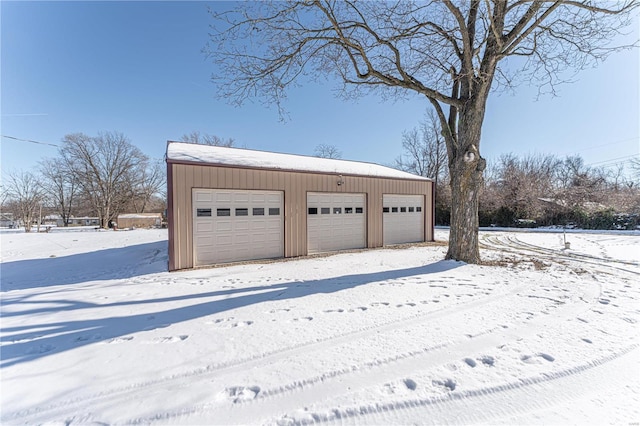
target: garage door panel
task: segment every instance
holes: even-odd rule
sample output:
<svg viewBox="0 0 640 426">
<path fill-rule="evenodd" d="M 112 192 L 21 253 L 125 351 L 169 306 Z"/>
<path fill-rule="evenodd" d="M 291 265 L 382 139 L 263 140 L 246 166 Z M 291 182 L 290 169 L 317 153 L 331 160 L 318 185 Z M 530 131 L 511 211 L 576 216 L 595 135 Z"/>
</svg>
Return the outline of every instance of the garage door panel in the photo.
<svg viewBox="0 0 640 426">
<path fill-rule="evenodd" d="M 213 229 L 213 223 L 207 222 L 199 222 L 201 223 L 196 223 L 196 227 L 195 225 L 196 232 L 211 232 Z"/>
<path fill-rule="evenodd" d="M 248 231 L 250 228 L 249 222 L 245 220 L 241 221 L 237 221 L 235 228 L 236 232 L 244 231 Z"/>
<path fill-rule="evenodd" d="M 247 244 L 251 241 L 251 237 L 247 234 L 238 234 L 235 239 L 234 242 L 234 244 Z"/>
<path fill-rule="evenodd" d="M 424 197 L 421 195 L 405 195 L 383 194 L 383 245 L 417 242 L 424 242 L 424 218 L 423 211 Z"/>
<path fill-rule="evenodd" d="M 221 203 L 230 204 L 232 201 L 232 194 L 233 193 L 224 191 L 214 192 L 214 198 L 216 203 L 220 204 Z"/>
<path fill-rule="evenodd" d="M 279 195 L 271 194 L 273 195 L 268 195 L 266 196 L 266 200 L 267 204 L 270 204 L 279 205 L 281 201 L 281 196 Z"/>
<path fill-rule="evenodd" d="M 194 197 L 195 201 L 209 202 L 213 201 L 213 195 L 210 193 L 197 192 Z"/>
<path fill-rule="evenodd" d="M 233 224 L 229 221 L 224 221 L 226 222 L 221 222 L 215 223 L 214 230 L 212 231 L 217 232 L 227 232 L 232 231 L 233 227 Z"/>
<path fill-rule="evenodd" d="M 198 238 L 197 239 L 197 243 L 199 246 L 204 248 L 213 246 L 213 240 L 212 238 L 204 237 L 200 237 Z"/>
<path fill-rule="evenodd" d="M 217 263 L 273 257 L 282 257 L 284 253 L 284 236 L 283 197 L 282 192 L 275 191 L 226 190 L 204 189 L 193 189 L 194 231 L 194 255 L 196 266 Z"/>
<path fill-rule="evenodd" d="M 237 193 L 237 192 L 233 194 L 233 201 L 237 204 L 246 204 L 248 203 L 250 199 L 250 195 L 249 194 Z"/>
<path fill-rule="evenodd" d="M 309 254 L 314 253 L 359 248 L 364 248 L 366 244 L 366 219 L 364 214 L 355 214 L 356 209 L 364 213 L 366 198 L 364 194 L 320 193 L 307 193 L 307 247 Z"/>
</svg>

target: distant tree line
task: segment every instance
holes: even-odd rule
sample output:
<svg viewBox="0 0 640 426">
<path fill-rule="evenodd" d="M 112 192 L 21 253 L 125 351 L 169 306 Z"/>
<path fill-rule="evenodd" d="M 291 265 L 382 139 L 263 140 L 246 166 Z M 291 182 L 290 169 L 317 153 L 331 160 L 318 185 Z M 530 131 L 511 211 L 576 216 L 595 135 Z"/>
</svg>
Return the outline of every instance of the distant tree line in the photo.
<svg viewBox="0 0 640 426">
<path fill-rule="evenodd" d="M 479 204 L 479 226 L 533 227 L 538 226 L 567 226 L 588 229 L 634 229 L 640 225 L 640 159 L 636 158 L 629 161 L 626 168 L 621 164 L 614 168 L 587 166 L 579 155 L 562 158 L 552 155 L 530 155 L 519 157 L 512 154 L 505 154 L 495 161 L 489 161 L 485 172 Z M 450 225 L 451 197 L 445 147 L 435 116 L 427 114 L 426 119 L 417 127 L 402 134 L 403 155 L 395 160 L 395 168 L 434 179 L 436 183 L 436 225 Z"/>
<path fill-rule="evenodd" d="M 0 190 L 0 212 L 11 213 L 15 221 L 22 224 L 28 233 L 33 225 L 41 225 L 43 218 L 48 215 L 57 215 L 66 227 L 72 217 L 97 217 L 99 226 L 105 228 L 115 221 L 120 213 L 164 212 L 166 205 L 166 174 L 163 160 L 149 158 L 123 134 L 118 132 L 103 132 L 94 137 L 79 132 L 64 136 L 56 157 L 42 161 L 35 171 L 10 171 L 4 173 Z M 233 139 L 224 139 L 196 131 L 182 136 L 181 141 L 211 145 L 233 146 Z"/>
</svg>

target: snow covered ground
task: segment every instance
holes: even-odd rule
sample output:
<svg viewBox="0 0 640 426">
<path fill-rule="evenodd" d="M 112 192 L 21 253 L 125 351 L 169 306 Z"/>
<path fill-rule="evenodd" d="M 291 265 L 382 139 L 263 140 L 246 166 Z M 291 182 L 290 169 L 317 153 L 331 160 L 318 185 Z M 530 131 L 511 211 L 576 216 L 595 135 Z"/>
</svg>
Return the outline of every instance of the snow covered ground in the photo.
<svg viewBox="0 0 640 426">
<path fill-rule="evenodd" d="M 568 233 L 571 249 L 564 251 L 563 233 L 481 232 L 484 266 L 442 260 L 446 249 L 442 244 L 338 254 L 331 256 L 167 273 L 166 230 L 54 232 L 44 234 L 1 233 L 1 424 L 17 424 L 334 424 L 638 424 L 640 417 L 640 238 L 636 235 Z M 447 230 L 437 230 L 437 240 L 446 241 Z"/>
</svg>

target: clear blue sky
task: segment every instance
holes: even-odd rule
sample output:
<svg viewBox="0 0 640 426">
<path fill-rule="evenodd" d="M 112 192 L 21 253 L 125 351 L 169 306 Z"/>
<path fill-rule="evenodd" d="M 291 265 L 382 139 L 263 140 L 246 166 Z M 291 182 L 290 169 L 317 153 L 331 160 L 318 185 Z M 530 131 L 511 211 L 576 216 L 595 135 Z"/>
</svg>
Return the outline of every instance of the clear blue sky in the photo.
<svg viewBox="0 0 640 426">
<path fill-rule="evenodd" d="M 1 135 L 56 144 L 68 133 L 81 132 L 94 136 L 100 131 L 120 131 L 151 158 L 163 158 L 167 140 L 177 140 L 184 134 L 195 130 L 237 140 L 238 145 L 254 149 L 311 155 L 318 144 L 333 144 L 343 152 L 343 158 L 389 164 L 401 153 L 401 134 L 423 119 L 428 103 L 420 97 L 394 103 L 367 97 L 354 102 L 343 101 L 333 95 L 334 86 L 307 85 L 290 93 L 287 108 L 291 115 L 286 123 L 280 122 L 275 107 L 265 108 L 258 101 L 237 109 L 215 98 L 215 88 L 209 79 L 214 69 L 201 52 L 207 41 L 210 18 L 206 7 L 225 8 L 229 3 L 181 2 L 13 2 L 1 1 Z M 520 155 L 534 153 L 564 155 L 581 154 L 587 164 L 609 166 L 639 155 L 640 52 L 636 49 L 614 55 L 600 67 L 582 72 L 575 83 L 561 87 L 560 97 L 535 100 L 536 89 L 522 86 L 513 94 L 502 94 L 490 100 L 483 132 L 481 152 L 489 161 L 510 152 Z M 40 159 L 57 156 L 57 148 L 1 138 L 1 170 L 30 170 Z M 638 38 L 637 19 L 633 37 Z"/>
</svg>

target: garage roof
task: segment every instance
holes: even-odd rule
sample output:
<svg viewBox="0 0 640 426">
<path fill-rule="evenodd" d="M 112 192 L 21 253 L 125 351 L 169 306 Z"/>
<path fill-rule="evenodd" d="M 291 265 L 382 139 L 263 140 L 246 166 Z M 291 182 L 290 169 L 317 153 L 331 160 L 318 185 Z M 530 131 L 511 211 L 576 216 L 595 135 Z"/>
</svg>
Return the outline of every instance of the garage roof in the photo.
<svg viewBox="0 0 640 426">
<path fill-rule="evenodd" d="M 244 149 L 213 146 L 169 141 L 167 147 L 167 160 L 173 162 L 200 163 L 206 164 L 276 170 L 283 170 L 365 176 L 420 180 L 432 180 L 391 168 L 372 163 L 323 158 Z"/>
</svg>

